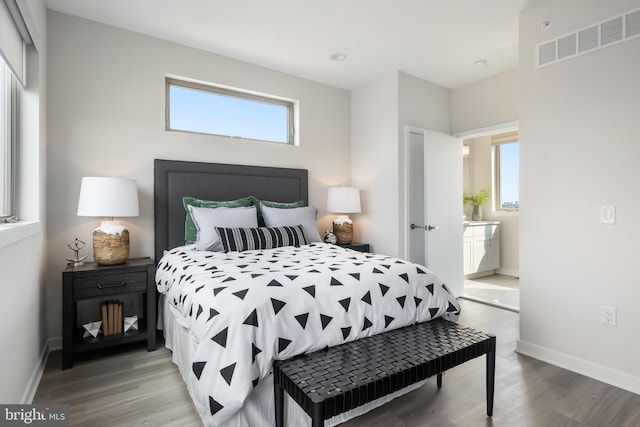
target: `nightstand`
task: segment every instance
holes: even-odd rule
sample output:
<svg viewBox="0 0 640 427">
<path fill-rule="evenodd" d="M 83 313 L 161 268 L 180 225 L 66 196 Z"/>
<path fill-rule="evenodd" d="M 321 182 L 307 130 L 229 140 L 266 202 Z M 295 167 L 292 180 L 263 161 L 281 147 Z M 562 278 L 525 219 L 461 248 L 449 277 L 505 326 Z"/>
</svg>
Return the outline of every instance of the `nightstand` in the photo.
<svg viewBox="0 0 640 427">
<path fill-rule="evenodd" d="M 357 251 L 362 252 L 369 252 L 369 244 L 365 243 L 353 242 L 349 244 L 339 244 L 339 246 Z"/>
<path fill-rule="evenodd" d="M 105 348 L 133 342 L 146 340 L 148 352 L 156 349 L 156 290 L 154 278 L 155 264 L 152 258 L 141 258 L 139 259 L 130 259 L 124 264 L 109 266 L 98 265 L 92 262 L 76 266 L 70 264 L 63 272 L 63 369 L 71 368 L 73 364 L 73 356 L 77 353 Z M 83 338 L 83 329 L 77 326 L 77 302 L 84 300 L 96 300 L 101 301 L 113 299 L 119 296 L 137 294 L 142 295 L 143 313 L 138 313 L 138 329 L 112 335 Z M 100 313 L 96 313 L 96 319 L 100 318 Z"/>
</svg>

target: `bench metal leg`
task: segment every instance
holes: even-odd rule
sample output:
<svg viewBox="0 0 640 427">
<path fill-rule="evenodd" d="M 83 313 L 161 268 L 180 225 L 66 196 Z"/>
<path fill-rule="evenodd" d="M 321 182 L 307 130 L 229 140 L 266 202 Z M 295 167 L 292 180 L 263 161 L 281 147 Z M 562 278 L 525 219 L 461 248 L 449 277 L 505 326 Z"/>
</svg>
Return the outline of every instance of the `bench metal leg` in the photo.
<svg viewBox="0 0 640 427">
<path fill-rule="evenodd" d="M 492 337 L 489 343 L 490 348 L 486 356 L 486 387 L 487 409 L 487 415 L 491 418 L 493 411 L 494 397 L 495 375 L 495 364 L 496 342 L 496 338 Z"/>
<path fill-rule="evenodd" d="M 274 389 L 275 411 L 275 423 L 276 427 L 284 427 L 284 419 L 283 408 L 284 392 L 283 388 L 276 382 L 274 376 Z"/>
<path fill-rule="evenodd" d="M 440 388 L 442 387 L 442 379 L 443 373 L 438 373 L 437 376 L 437 387 Z"/>
<path fill-rule="evenodd" d="M 323 427 L 324 425 L 324 402 L 320 403 L 313 406 L 312 427 Z"/>
</svg>

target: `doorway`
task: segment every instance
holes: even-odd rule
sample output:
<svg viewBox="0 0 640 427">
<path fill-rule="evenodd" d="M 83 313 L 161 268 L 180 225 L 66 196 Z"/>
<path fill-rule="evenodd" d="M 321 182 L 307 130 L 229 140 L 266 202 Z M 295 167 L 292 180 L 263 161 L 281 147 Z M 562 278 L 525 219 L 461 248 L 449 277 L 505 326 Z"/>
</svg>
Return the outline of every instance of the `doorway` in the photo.
<svg viewBox="0 0 640 427">
<path fill-rule="evenodd" d="M 437 274 L 449 288 L 455 296 L 461 296 L 463 291 L 462 256 L 462 200 L 459 195 L 462 190 L 462 163 L 460 158 L 461 146 L 460 139 L 439 132 L 407 126 L 405 130 L 404 159 L 404 196 L 403 213 L 404 257 L 411 261 L 425 266 Z"/>
<path fill-rule="evenodd" d="M 468 200 L 480 191 L 485 192 L 490 198 L 481 205 L 482 218 L 471 217 L 473 203 L 465 203 L 465 217 L 463 242 L 464 254 L 464 281 L 463 298 L 485 303 L 514 311 L 519 311 L 519 170 L 517 123 L 511 123 L 487 129 L 467 132 L 461 136 L 463 140 L 463 195 Z M 512 155 L 515 150 L 516 158 Z"/>
</svg>

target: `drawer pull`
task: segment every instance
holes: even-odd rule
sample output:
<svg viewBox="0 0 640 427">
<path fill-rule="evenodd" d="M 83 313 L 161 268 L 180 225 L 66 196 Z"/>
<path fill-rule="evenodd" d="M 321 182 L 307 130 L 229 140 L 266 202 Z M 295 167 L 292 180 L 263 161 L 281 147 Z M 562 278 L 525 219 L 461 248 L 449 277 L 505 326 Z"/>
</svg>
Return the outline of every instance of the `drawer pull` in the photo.
<svg viewBox="0 0 640 427">
<path fill-rule="evenodd" d="M 100 284 L 97 285 L 98 289 L 104 289 L 117 287 L 121 287 L 125 286 L 125 282 L 123 280 L 121 283 L 117 284 L 104 285 Z"/>
</svg>

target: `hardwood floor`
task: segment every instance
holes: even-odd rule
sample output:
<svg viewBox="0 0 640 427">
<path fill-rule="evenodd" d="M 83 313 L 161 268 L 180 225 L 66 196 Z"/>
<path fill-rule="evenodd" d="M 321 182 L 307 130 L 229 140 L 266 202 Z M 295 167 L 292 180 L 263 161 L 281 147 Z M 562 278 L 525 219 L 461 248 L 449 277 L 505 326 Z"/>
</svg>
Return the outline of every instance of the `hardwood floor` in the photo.
<svg viewBox="0 0 640 427">
<path fill-rule="evenodd" d="M 498 306 L 517 312 L 519 311 L 519 279 L 512 276 L 498 274 L 472 279 L 464 279 L 464 298 L 481 302 L 486 302 L 491 305 Z"/>
<path fill-rule="evenodd" d="M 58 403 L 70 405 L 70 425 L 75 426 L 109 427 L 132 426 L 173 426 L 177 427 L 202 426 L 201 421 L 193 405 L 177 368 L 171 360 L 171 353 L 161 345 L 156 351 L 146 352 L 146 345 L 130 345 L 125 351 L 115 352 L 115 348 L 110 350 L 108 356 L 82 359 L 83 355 L 74 360 L 74 368 L 67 370 L 61 370 L 62 359 L 60 350 L 51 354 L 33 403 Z"/>
<path fill-rule="evenodd" d="M 343 424 L 342 427 L 376 426 L 401 427 L 427 426 L 458 427 L 480 426 L 537 427 L 575 426 L 590 427 L 628 427 L 640 425 L 640 396 L 516 353 L 515 348 L 518 331 L 518 314 L 469 301 L 460 300 L 463 309 L 460 323 L 495 334 L 497 338 L 495 416 L 487 419 L 485 404 L 485 359 L 479 358 L 448 371 L 444 377 L 442 389 L 438 390 L 434 381 L 367 414 Z M 71 370 L 61 371 L 60 351 L 51 354 L 34 403 L 70 403 L 71 426 L 196 426 L 201 424 L 169 352 L 161 347 L 150 353 L 142 346 L 135 346 L 124 352 L 112 352 L 107 356 L 77 361 Z"/>
</svg>

